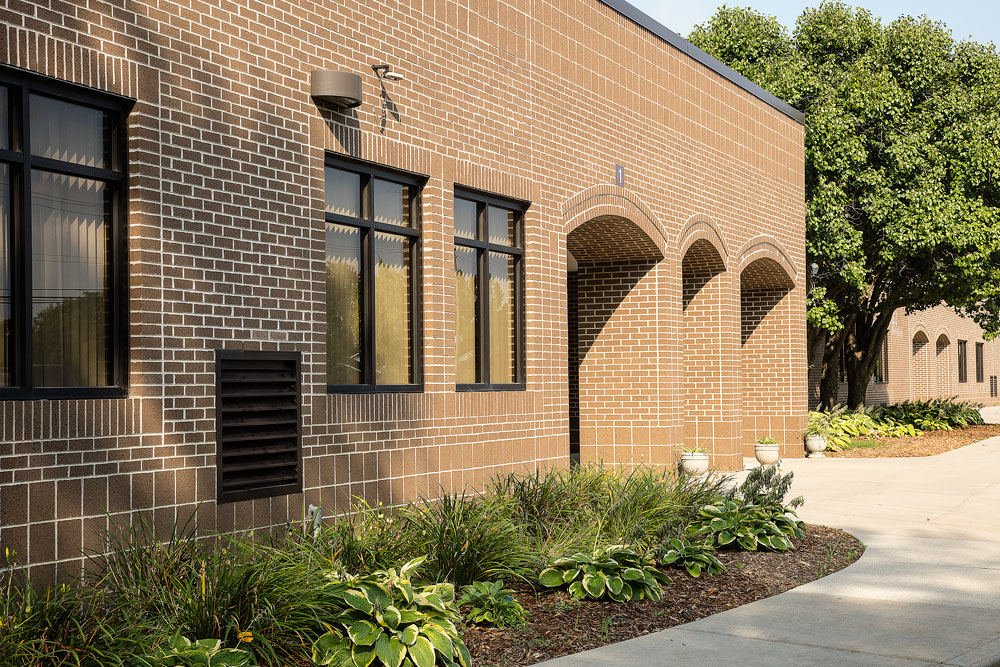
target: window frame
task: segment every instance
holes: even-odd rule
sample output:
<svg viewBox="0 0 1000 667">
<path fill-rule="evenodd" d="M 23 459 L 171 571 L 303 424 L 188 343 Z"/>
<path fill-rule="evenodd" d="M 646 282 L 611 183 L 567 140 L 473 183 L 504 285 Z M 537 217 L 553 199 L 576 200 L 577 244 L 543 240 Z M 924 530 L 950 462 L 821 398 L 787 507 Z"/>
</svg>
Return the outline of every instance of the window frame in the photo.
<svg viewBox="0 0 1000 667">
<path fill-rule="evenodd" d="M 976 358 L 976 383 L 985 383 L 985 343 L 977 341 L 975 350 Z"/>
<path fill-rule="evenodd" d="M 963 340 L 959 340 L 957 353 L 958 359 L 958 383 L 968 383 L 967 352 L 967 341 Z"/>
<path fill-rule="evenodd" d="M 324 191 L 324 234 L 328 223 L 358 228 L 361 233 L 361 330 L 362 382 L 355 384 L 326 383 L 327 394 L 419 393 L 424 389 L 423 365 L 422 270 L 422 227 L 420 198 L 428 177 L 417 173 L 394 169 L 327 151 L 324 162 L 324 178 L 327 167 L 359 174 L 361 183 L 360 200 L 361 214 L 359 218 L 331 213 L 325 210 L 325 186 Z M 374 282 L 375 246 L 371 237 L 376 231 L 410 238 L 410 305 L 412 320 L 411 343 L 411 370 L 413 382 L 404 384 L 376 384 L 374 380 L 375 368 L 375 332 Z M 373 182 L 376 178 L 411 187 L 412 192 L 409 203 L 410 227 L 375 222 L 373 212 Z"/>
<path fill-rule="evenodd" d="M 873 375 L 873 383 L 880 385 L 889 384 L 888 359 L 889 359 L 888 350 L 888 334 L 883 341 L 878 352 L 876 364 Z"/>
<path fill-rule="evenodd" d="M 128 117 L 135 103 L 133 99 L 0 64 L 0 85 L 8 90 L 9 147 L 0 151 L 0 164 L 7 166 L 10 186 L 10 244 L 12 257 L 9 263 L 11 287 L 11 386 L 0 388 L 0 400 L 122 398 L 128 395 L 129 328 L 128 213 L 129 192 Z M 100 181 L 108 188 L 110 203 L 108 220 L 110 245 L 107 268 L 110 294 L 108 316 L 111 320 L 106 348 L 109 367 L 109 385 L 98 387 L 38 387 L 34 385 L 31 323 L 32 283 L 31 246 L 31 169 Z M 104 167 L 93 167 L 32 155 L 30 141 L 30 100 L 32 93 L 105 112 L 109 119 L 107 133 L 109 164 Z"/>
<path fill-rule="evenodd" d="M 452 206 L 453 225 L 452 234 L 454 246 L 475 249 L 477 265 L 477 292 L 480 296 L 477 311 L 479 326 L 476 331 L 477 372 L 481 378 L 490 378 L 490 361 L 489 356 L 490 342 L 489 299 L 481 297 L 488 294 L 489 266 L 489 252 L 495 252 L 516 257 L 514 276 L 517 285 L 514 323 L 515 383 L 495 383 L 489 380 L 475 383 L 456 383 L 456 392 L 526 391 L 525 260 L 525 214 L 531 203 L 462 186 L 456 184 L 453 189 Z M 490 205 L 514 212 L 516 218 L 514 246 L 488 242 L 488 209 Z M 454 233 L 454 199 L 462 199 L 476 203 L 477 239 L 461 237 Z"/>
</svg>

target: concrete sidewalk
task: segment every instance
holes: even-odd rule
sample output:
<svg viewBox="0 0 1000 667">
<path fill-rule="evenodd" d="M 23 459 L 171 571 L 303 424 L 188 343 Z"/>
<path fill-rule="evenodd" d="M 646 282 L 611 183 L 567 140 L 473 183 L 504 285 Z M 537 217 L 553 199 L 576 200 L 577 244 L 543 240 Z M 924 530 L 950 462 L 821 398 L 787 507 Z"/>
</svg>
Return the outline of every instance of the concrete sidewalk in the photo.
<svg viewBox="0 0 1000 667">
<path fill-rule="evenodd" d="M 549 667 L 577 667 L 603 665 L 757 665 L 770 667 L 816 665 L 901 666 L 946 665 L 975 667 L 1000 664 L 1000 441 L 998 437 L 934 457 L 903 459 L 833 459 L 785 461 L 782 468 L 796 473 L 793 495 L 804 495 L 806 502 L 799 513 L 804 520 L 844 529 L 864 541 L 869 548 L 858 562 L 842 571 L 774 597 L 644 637 L 543 663 Z"/>
</svg>

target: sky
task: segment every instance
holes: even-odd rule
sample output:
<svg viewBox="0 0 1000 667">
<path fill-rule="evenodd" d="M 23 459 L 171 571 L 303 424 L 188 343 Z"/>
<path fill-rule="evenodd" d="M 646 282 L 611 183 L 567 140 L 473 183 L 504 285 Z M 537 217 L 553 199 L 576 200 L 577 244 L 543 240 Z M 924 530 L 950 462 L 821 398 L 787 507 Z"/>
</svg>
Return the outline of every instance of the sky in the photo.
<svg viewBox="0 0 1000 667">
<path fill-rule="evenodd" d="M 867 0 L 863 2 L 849 2 L 865 7 L 885 22 L 891 21 L 903 14 L 915 16 L 926 14 L 930 19 L 944 22 L 952 31 L 955 38 L 960 40 L 969 39 L 984 43 L 992 42 L 1000 47 L 1000 3 L 996 0 L 951 0 L 944 2 L 937 0 Z M 707 21 L 723 3 L 712 0 L 707 2 L 687 0 L 629 0 L 632 4 L 673 31 L 686 37 L 694 25 Z M 818 6 L 821 0 L 729 0 L 729 6 L 749 6 L 760 12 L 777 17 L 783 24 L 791 28 L 804 8 Z"/>
</svg>

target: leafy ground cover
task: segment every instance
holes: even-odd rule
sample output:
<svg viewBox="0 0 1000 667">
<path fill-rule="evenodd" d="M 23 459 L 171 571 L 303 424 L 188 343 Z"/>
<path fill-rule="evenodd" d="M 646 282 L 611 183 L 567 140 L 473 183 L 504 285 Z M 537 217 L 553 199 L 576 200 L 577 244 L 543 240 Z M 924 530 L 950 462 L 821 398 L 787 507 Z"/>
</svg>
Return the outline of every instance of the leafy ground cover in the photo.
<svg viewBox="0 0 1000 667">
<path fill-rule="evenodd" d="M 770 561 L 807 563 L 813 577 L 842 561 L 839 548 L 831 548 L 826 560 L 802 561 L 796 546 L 814 544 L 793 512 L 802 499 L 784 501 L 792 479 L 771 467 L 754 470 L 737 490 L 718 478 L 689 478 L 661 468 L 620 469 L 582 466 L 527 476 L 507 475 L 493 480 L 484 494 L 455 494 L 392 509 L 358 502 L 350 515 L 325 523 L 316 518 L 265 534 L 198 535 L 191 525 L 178 526 L 165 541 L 145 522 L 116 527 L 106 535 L 106 553 L 92 555 L 88 576 L 75 585 L 36 589 L 20 580 L 15 569 L 0 570 L 5 593 L 0 599 L 0 666 L 171 667 L 190 665 L 335 665 L 339 667 L 470 667 L 472 660 L 462 637 L 476 638 L 477 627 L 504 625 L 518 637 L 546 631 L 550 611 L 579 602 L 588 616 L 599 611 L 608 642 L 620 616 L 646 603 L 668 605 L 650 611 L 650 618 L 686 618 L 679 610 L 689 604 L 710 613 L 804 581 L 799 569 L 783 574 Z M 760 563 L 771 584 L 747 585 L 740 575 Z M 702 582 L 708 597 L 691 597 L 690 580 Z"/>
<path fill-rule="evenodd" d="M 577 600 L 565 591 L 536 591 L 523 586 L 515 594 L 530 614 L 530 623 L 520 628 L 469 627 L 462 633 L 475 665 L 505 667 L 526 665 L 636 637 L 695 620 L 783 592 L 841 569 L 854 562 L 863 553 L 864 545 L 848 534 L 824 526 L 808 525 L 804 537 L 793 539 L 795 550 L 791 553 L 726 551 L 716 552 L 727 570 L 721 574 L 694 578 L 672 570 L 672 582 L 660 601 L 644 600 L 613 605 L 589 600 Z"/>
<path fill-rule="evenodd" d="M 923 401 L 911 401 L 885 406 L 871 406 L 850 410 L 842 406 L 835 406 L 831 411 L 811 411 L 806 435 L 821 435 L 827 437 L 827 451 L 837 452 L 843 449 L 858 449 L 872 446 L 865 444 L 879 439 L 905 439 L 918 437 L 928 432 L 949 431 L 985 424 L 979 410 L 982 404 L 952 399 L 934 399 Z"/>
</svg>

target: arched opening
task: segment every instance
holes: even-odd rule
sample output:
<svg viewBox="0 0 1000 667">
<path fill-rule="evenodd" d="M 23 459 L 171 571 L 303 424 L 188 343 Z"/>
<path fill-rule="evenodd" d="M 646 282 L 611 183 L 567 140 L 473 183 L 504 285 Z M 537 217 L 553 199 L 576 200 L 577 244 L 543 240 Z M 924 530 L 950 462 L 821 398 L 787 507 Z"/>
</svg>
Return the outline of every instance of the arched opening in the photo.
<svg viewBox="0 0 1000 667">
<path fill-rule="evenodd" d="M 911 395 L 918 400 L 925 400 L 931 397 L 933 390 L 931 384 L 930 369 L 929 340 L 925 332 L 917 331 L 912 340 L 911 366 L 912 370 L 911 383 Z"/>
<path fill-rule="evenodd" d="M 946 333 L 941 333 L 937 339 L 935 347 L 936 385 L 936 397 L 951 397 L 954 393 L 954 386 L 952 374 L 952 366 L 950 350 L 950 340 Z"/>
<path fill-rule="evenodd" d="M 683 361 L 684 445 L 702 447 L 715 455 L 714 464 L 734 468 L 734 461 L 720 461 L 719 457 L 732 457 L 733 437 L 731 421 L 736 414 L 728 414 L 726 396 L 734 393 L 733 369 L 727 373 L 727 361 L 731 367 L 732 353 L 725 326 L 727 299 L 725 263 L 716 246 L 704 238 L 694 241 L 682 258 L 682 338 Z"/>
<path fill-rule="evenodd" d="M 784 444 L 790 444 L 796 434 L 789 434 L 786 421 L 795 402 L 793 383 L 795 356 L 789 340 L 794 314 L 789 296 L 795 284 L 784 267 L 772 257 L 761 257 L 746 265 L 740 273 L 741 323 L 740 369 L 743 423 L 742 452 L 744 457 L 754 457 L 754 441 L 761 436 L 771 437 Z"/>
<path fill-rule="evenodd" d="M 659 392 L 658 365 L 660 339 L 656 267 L 663 258 L 663 251 L 637 224 L 621 216 L 601 215 L 574 228 L 567 236 L 567 290 L 569 415 L 571 459 L 577 461 L 603 461 L 607 463 L 628 463 L 655 460 L 651 448 L 651 430 L 660 422 L 656 398 Z"/>
</svg>

